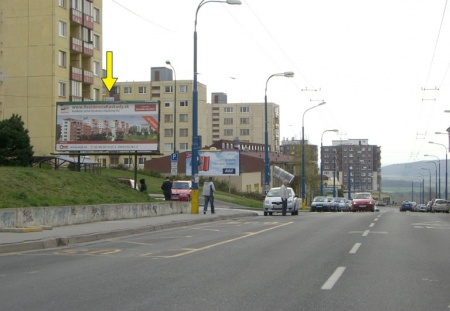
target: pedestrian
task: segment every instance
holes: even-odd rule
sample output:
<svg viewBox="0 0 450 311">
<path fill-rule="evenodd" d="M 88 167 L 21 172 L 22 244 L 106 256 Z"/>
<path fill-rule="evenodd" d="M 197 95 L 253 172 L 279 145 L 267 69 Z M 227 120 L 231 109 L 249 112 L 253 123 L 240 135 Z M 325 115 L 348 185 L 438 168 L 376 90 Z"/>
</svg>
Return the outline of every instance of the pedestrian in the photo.
<svg viewBox="0 0 450 311">
<path fill-rule="evenodd" d="M 214 203 L 214 195 L 215 189 L 214 184 L 212 180 L 212 177 L 209 177 L 207 181 L 206 180 L 203 186 L 203 190 L 202 194 L 203 194 L 205 200 L 204 207 L 204 214 L 206 214 L 209 202 L 211 203 L 211 214 L 215 214 Z"/>
<path fill-rule="evenodd" d="M 280 195 L 282 202 L 282 215 L 285 216 L 286 216 L 287 206 L 287 202 L 289 195 L 289 194 L 288 190 L 286 186 L 289 184 L 287 180 L 284 180 L 280 188 Z"/>
<path fill-rule="evenodd" d="M 169 178 L 170 177 L 166 177 L 166 179 L 163 183 L 161 187 L 161 188 L 163 191 L 164 196 L 166 201 L 169 201 L 171 199 L 171 195 L 172 183 Z"/>
</svg>

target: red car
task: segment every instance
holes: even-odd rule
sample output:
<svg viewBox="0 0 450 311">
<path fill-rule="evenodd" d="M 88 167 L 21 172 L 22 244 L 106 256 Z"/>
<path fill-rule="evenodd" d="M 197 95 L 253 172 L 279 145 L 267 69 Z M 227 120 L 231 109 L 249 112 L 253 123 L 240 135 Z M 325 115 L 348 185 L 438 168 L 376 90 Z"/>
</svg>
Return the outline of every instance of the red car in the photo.
<svg viewBox="0 0 450 311">
<path fill-rule="evenodd" d="M 365 192 L 361 192 L 363 193 L 357 193 L 353 196 L 352 205 L 352 212 L 361 211 L 369 211 L 374 212 L 375 210 L 375 202 L 371 194 L 372 193 Z"/>
<path fill-rule="evenodd" d="M 191 181 L 174 181 L 172 185 L 171 196 L 171 200 L 182 201 L 190 201 L 191 199 L 191 195 L 192 185 Z"/>
</svg>

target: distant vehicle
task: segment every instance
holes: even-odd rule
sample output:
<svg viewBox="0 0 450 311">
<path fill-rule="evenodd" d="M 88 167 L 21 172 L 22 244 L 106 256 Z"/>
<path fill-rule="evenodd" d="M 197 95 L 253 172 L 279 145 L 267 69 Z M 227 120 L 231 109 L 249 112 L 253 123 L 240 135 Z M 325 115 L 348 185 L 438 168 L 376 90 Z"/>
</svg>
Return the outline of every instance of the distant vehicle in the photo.
<svg viewBox="0 0 450 311">
<path fill-rule="evenodd" d="M 349 206 L 346 199 L 342 197 L 338 197 L 337 199 L 336 197 L 336 200 L 338 204 L 338 211 L 347 211 L 349 210 Z"/>
<path fill-rule="evenodd" d="M 449 213 L 450 206 L 449 201 L 447 201 L 443 199 L 434 199 L 431 208 L 431 212 L 444 212 Z"/>
<path fill-rule="evenodd" d="M 313 212 L 319 212 L 323 211 L 324 207 L 325 204 L 327 210 L 328 206 L 326 203 L 326 197 L 324 196 L 316 196 L 315 198 L 314 196 L 313 202 L 312 200 L 310 211 Z"/>
<path fill-rule="evenodd" d="M 139 186 L 140 185 L 136 183 L 136 189 L 135 186 L 135 180 L 130 178 L 122 177 L 118 177 L 119 181 L 126 184 L 130 187 L 137 190 L 140 190 Z"/>
<path fill-rule="evenodd" d="M 282 213 L 282 203 L 280 191 L 280 187 L 276 187 L 270 189 L 267 194 L 263 203 L 263 208 L 264 216 L 271 215 L 274 213 Z M 292 187 L 287 187 L 289 196 L 287 202 L 287 208 L 286 212 L 292 215 L 298 215 L 299 209 L 303 200 L 297 196 L 294 191 Z"/>
<path fill-rule="evenodd" d="M 191 181 L 174 181 L 172 184 L 171 196 L 171 200 L 180 201 L 190 201 L 191 199 L 192 183 Z"/>
<path fill-rule="evenodd" d="M 376 206 L 386 206 L 386 204 L 382 201 L 377 201 L 376 204 Z"/>
<path fill-rule="evenodd" d="M 328 210 L 332 212 L 335 212 L 340 211 L 339 207 L 338 198 L 332 197 L 327 197 L 328 206 Z"/>
<path fill-rule="evenodd" d="M 375 202 L 370 192 L 362 192 L 354 194 L 352 202 L 352 212 L 361 211 L 369 211 L 374 212 Z"/>
<path fill-rule="evenodd" d="M 400 207 L 400 211 L 409 211 L 414 212 L 415 210 L 413 203 L 414 202 L 407 201 L 403 201 Z"/>
<path fill-rule="evenodd" d="M 426 204 L 419 204 L 418 206 L 417 204 L 416 211 L 419 212 L 428 212 L 428 208 Z"/>
</svg>

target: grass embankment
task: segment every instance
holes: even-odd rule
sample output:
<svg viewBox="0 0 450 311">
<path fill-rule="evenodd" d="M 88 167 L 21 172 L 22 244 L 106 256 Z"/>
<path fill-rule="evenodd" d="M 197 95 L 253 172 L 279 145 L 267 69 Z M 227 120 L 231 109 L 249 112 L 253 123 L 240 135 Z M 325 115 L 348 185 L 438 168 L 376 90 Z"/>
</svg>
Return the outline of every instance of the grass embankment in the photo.
<svg viewBox="0 0 450 311">
<path fill-rule="evenodd" d="M 148 188 L 146 193 L 142 193 L 131 188 L 118 180 L 118 177 L 134 178 L 134 172 L 109 169 L 102 169 L 101 174 L 60 170 L 54 170 L 34 168 L 14 167 L 0 167 L 0 208 L 38 207 L 53 206 L 84 205 L 149 202 L 155 200 L 149 197 L 148 193 L 161 194 L 161 185 L 164 179 L 138 174 L 137 180 L 145 179 Z M 218 191 L 215 199 L 249 207 L 261 208 L 262 202 L 257 201 Z"/>
</svg>

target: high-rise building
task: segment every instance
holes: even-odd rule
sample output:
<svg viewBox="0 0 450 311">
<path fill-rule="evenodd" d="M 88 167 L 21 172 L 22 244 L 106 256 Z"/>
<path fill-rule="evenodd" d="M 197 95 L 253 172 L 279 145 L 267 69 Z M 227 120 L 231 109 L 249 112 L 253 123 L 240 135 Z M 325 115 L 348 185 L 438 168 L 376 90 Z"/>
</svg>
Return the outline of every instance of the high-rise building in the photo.
<svg viewBox="0 0 450 311">
<path fill-rule="evenodd" d="M 102 0 L 0 0 L 0 120 L 8 119 L 14 114 L 20 115 L 28 130 L 35 155 L 48 155 L 55 151 L 56 121 L 56 102 L 101 100 L 103 87 L 102 76 L 102 26 L 101 22 L 102 10 Z"/>
</svg>

